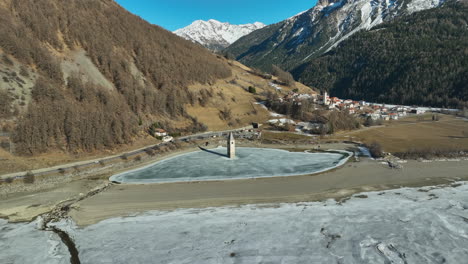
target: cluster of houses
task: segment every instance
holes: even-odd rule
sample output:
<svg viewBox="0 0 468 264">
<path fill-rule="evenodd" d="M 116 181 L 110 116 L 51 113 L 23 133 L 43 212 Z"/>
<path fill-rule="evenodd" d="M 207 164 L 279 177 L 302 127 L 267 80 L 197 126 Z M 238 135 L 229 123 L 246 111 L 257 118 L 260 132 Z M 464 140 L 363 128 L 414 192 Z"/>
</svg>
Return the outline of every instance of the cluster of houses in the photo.
<svg viewBox="0 0 468 264">
<path fill-rule="evenodd" d="M 291 92 L 279 100 L 281 101 L 289 101 L 300 102 L 303 100 L 312 100 L 312 102 L 326 107 L 327 109 L 332 110 L 346 111 L 350 114 L 359 114 L 364 117 L 369 117 L 375 120 L 381 119 L 384 120 L 396 120 L 409 114 L 424 114 L 425 110 L 421 108 L 417 108 L 406 106 L 401 106 L 369 103 L 365 101 L 356 101 L 348 99 L 341 99 L 337 97 L 330 97 L 326 91 L 321 95 L 313 93 L 307 94 L 300 94 Z"/>
<path fill-rule="evenodd" d="M 348 99 L 344 100 L 336 97 L 329 97 L 326 91 L 321 97 L 321 103 L 329 108 L 327 109 L 333 110 L 337 109 L 343 111 L 347 111 L 351 114 L 359 114 L 364 117 L 369 117 L 375 120 L 397 120 L 401 117 L 404 117 L 410 114 L 416 114 L 418 115 L 423 114 L 427 111 L 421 108 L 416 108 L 407 106 L 391 105 L 369 103 L 363 100 L 359 101 L 355 101 Z"/>
<path fill-rule="evenodd" d="M 169 142 L 173 140 L 173 137 L 168 135 L 167 131 L 166 131 L 163 129 L 158 128 L 156 129 L 155 130 L 154 135 L 158 137 L 161 137 L 163 142 Z"/>
</svg>

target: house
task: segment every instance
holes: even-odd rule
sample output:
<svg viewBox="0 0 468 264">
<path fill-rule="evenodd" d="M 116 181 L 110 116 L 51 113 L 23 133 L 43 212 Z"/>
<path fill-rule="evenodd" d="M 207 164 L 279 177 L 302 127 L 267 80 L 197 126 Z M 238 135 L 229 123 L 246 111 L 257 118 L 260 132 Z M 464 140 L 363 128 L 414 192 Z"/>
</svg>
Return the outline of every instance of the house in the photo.
<svg viewBox="0 0 468 264">
<path fill-rule="evenodd" d="M 390 115 L 386 113 L 382 113 L 384 114 L 381 114 L 381 119 L 385 120 L 386 121 L 390 120 Z"/>
<path fill-rule="evenodd" d="M 381 119 L 381 115 L 378 113 L 373 113 L 369 116 L 374 120 L 378 120 Z"/>
<path fill-rule="evenodd" d="M 404 108 L 402 110 L 397 112 L 399 117 L 403 117 L 407 115 L 407 113 Z"/>
<path fill-rule="evenodd" d="M 158 128 L 157 130 L 156 128 L 154 135 L 160 137 L 162 137 L 167 136 L 167 132 L 163 129 Z"/>
<path fill-rule="evenodd" d="M 411 112 L 413 114 L 418 114 L 416 115 L 424 114 L 425 112 L 425 110 L 418 108 L 414 108 L 416 109 L 412 109 Z"/>
<path fill-rule="evenodd" d="M 337 109 L 338 108 L 341 110 L 343 110 L 347 108 L 347 106 L 343 103 L 341 103 L 337 105 Z"/>
<path fill-rule="evenodd" d="M 313 99 L 313 96 L 310 94 L 299 94 L 298 93 L 297 98 L 301 100 L 308 99 Z"/>
<path fill-rule="evenodd" d="M 390 120 L 398 120 L 399 116 L 397 113 L 389 113 L 388 115 Z"/>
</svg>

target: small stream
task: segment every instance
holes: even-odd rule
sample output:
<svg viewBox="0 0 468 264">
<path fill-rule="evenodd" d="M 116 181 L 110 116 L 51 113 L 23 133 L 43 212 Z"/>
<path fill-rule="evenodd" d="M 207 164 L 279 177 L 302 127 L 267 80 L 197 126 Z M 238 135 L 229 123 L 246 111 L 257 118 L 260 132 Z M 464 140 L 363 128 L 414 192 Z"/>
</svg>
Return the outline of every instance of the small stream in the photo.
<svg viewBox="0 0 468 264">
<path fill-rule="evenodd" d="M 79 253 L 75 243 L 66 232 L 55 227 L 51 227 L 51 230 L 59 236 L 61 240 L 66 246 L 67 247 L 70 254 L 70 263 L 73 264 L 81 264 L 80 258 L 79 257 Z"/>
</svg>

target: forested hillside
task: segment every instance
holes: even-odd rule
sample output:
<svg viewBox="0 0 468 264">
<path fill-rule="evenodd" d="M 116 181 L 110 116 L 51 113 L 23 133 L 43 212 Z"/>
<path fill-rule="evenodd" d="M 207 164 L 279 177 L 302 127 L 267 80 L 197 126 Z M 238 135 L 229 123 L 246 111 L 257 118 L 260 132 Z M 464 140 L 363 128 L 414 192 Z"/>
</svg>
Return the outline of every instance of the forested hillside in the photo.
<svg viewBox="0 0 468 264">
<path fill-rule="evenodd" d="M 318 0 L 316 6 L 295 16 L 253 32 L 237 41 L 228 47 L 226 51 L 233 54 L 239 61 L 249 66 L 259 68 L 266 71 L 271 71 L 271 65 L 276 65 L 286 70 L 290 71 L 302 64 L 322 55 L 335 47 L 342 41 L 361 30 L 368 30 L 384 22 L 393 20 L 398 17 L 408 15 L 425 9 L 438 7 L 445 0 L 397 0 L 393 1 L 383 0 Z"/>
<path fill-rule="evenodd" d="M 190 92 L 186 87 L 195 83 L 206 84 L 231 75 L 231 70 L 226 63 L 202 48 L 178 37 L 160 27 L 152 25 L 125 10 L 112 0 L 0 0 L 0 73 L 3 77 L 0 81 L 0 116 L 16 121 L 13 136 L 18 153 L 38 153 L 53 148 L 75 151 L 109 147 L 131 141 L 141 129 L 141 124 L 157 120 L 183 118 L 191 122 L 186 129 L 195 129 L 201 125 L 186 113 L 183 105 L 197 100 L 197 95 Z"/>
<path fill-rule="evenodd" d="M 354 35 L 333 50 L 322 56 L 300 66 L 293 71 L 293 75 L 306 84 L 315 86 L 328 91 L 334 96 L 380 102 L 412 105 L 410 104 L 437 106 L 459 107 L 468 101 L 468 6 L 467 1 L 452 1 L 445 3 L 442 7 L 419 12 L 376 27 L 369 31 L 362 31 Z"/>
</svg>

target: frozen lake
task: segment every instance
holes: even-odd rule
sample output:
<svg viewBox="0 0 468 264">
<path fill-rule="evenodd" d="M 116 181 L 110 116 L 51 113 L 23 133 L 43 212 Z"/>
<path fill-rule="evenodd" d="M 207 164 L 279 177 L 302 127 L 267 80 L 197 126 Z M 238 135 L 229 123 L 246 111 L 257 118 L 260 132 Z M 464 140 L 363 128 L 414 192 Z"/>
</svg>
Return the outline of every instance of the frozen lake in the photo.
<svg viewBox="0 0 468 264">
<path fill-rule="evenodd" d="M 0 263 L 5 264 L 21 264 L 34 263 L 61 264 L 70 263 L 70 256 L 67 248 L 61 241 L 58 235 L 52 232 L 38 231 L 35 222 L 30 223 L 8 224 L 7 221 L 0 219 Z"/>
<path fill-rule="evenodd" d="M 465 264 L 468 257 L 468 184 L 464 182 L 447 187 L 404 188 L 389 191 L 362 193 L 340 203 L 331 200 L 323 202 L 248 206 L 149 212 L 135 216 L 110 219 L 84 228 L 78 228 L 70 221 L 63 221 L 57 226 L 68 232 L 75 241 L 82 263 L 130 263 L 213 264 L 226 263 L 230 264 L 273 263 L 443 263 Z M 69 257 L 53 233 L 34 230 L 34 224 L 8 224 L 0 221 L 0 263 L 66 263 Z"/>
<path fill-rule="evenodd" d="M 187 181 L 221 180 L 298 175 L 303 175 L 321 172 L 340 166 L 346 162 L 348 155 L 341 153 L 314 153 L 292 152 L 276 149 L 252 148 L 236 148 L 236 159 L 230 159 L 226 157 L 226 148 L 220 147 L 219 148 L 199 151 L 184 154 L 163 160 L 141 169 L 135 170 L 112 176 L 109 180 L 126 183 L 153 183 Z"/>
</svg>

